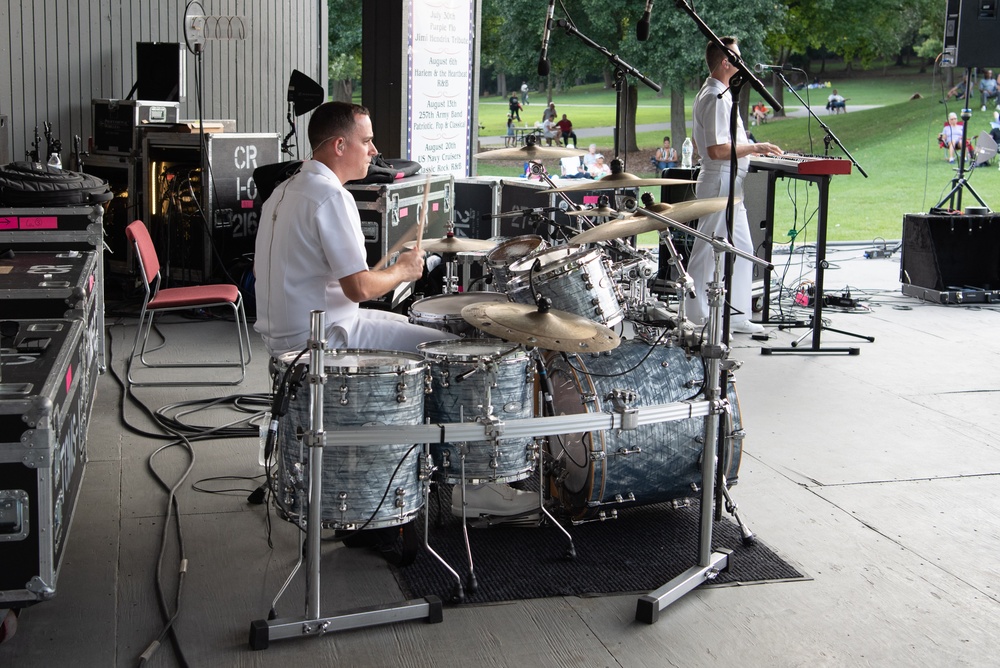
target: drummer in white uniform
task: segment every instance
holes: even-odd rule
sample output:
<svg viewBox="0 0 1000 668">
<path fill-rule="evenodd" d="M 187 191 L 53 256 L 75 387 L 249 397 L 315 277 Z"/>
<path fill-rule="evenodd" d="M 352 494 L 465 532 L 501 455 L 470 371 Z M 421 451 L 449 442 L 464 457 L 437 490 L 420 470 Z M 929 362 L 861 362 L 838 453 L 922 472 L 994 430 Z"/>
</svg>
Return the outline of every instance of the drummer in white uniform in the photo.
<svg viewBox="0 0 1000 668">
<path fill-rule="evenodd" d="M 394 264 L 382 269 L 369 269 L 357 204 L 343 183 L 366 177 L 371 158 L 376 155 L 370 116 L 363 106 L 331 101 L 314 110 L 307 133 L 314 152 L 296 175 L 278 186 L 263 206 L 255 247 L 257 318 L 255 326 L 272 356 L 304 349 L 309 336 L 310 310 L 324 309 L 328 348 L 364 348 L 416 352 L 417 344 L 454 337 L 448 333 L 409 323 L 406 317 L 389 312 L 360 308 L 360 303 L 389 293 L 402 283 L 419 279 L 424 269 L 424 251 L 414 250 L 401 253 Z"/>
<path fill-rule="evenodd" d="M 371 158 L 377 154 L 369 112 L 363 106 L 331 101 L 315 109 L 307 129 L 313 158 L 305 161 L 297 174 L 278 186 L 263 206 L 255 246 L 257 319 L 255 325 L 272 357 L 304 349 L 310 334 L 310 311 L 324 309 L 328 348 L 359 348 L 416 352 L 420 343 L 457 337 L 451 333 L 410 323 L 404 315 L 359 307 L 359 303 L 385 295 L 404 282 L 420 279 L 424 269 L 424 252 L 418 249 L 401 253 L 394 264 L 384 269 L 369 269 L 358 207 L 344 183 L 366 177 Z M 536 495 L 493 484 L 470 487 L 467 509 L 472 516 L 481 513 L 509 515 L 529 510 Z"/>
<path fill-rule="evenodd" d="M 710 73 L 693 103 L 693 130 L 694 142 L 702 158 L 695 194 L 699 198 L 728 197 L 731 150 L 730 118 L 733 100 L 728 88 L 730 78 L 738 71 L 714 43 L 709 43 L 705 54 Z M 693 278 L 697 297 L 686 301 L 687 317 L 697 325 L 705 324 L 709 314 L 707 285 L 712 280 L 715 266 L 714 251 L 708 243 L 696 238 L 687 269 Z M 752 265 L 748 260 L 737 258 L 733 269 L 731 303 L 732 307 L 731 332 L 756 334 L 765 331 L 761 325 L 750 321 L 752 301 Z M 748 168 L 750 155 L 780 155 L 784 152 L 777 146 L 768 142 L 749 143 L 742 120 L 737 116 L 736 152 L 738 159 L 738 172 L 735 184 L 735 195 L 742 198 L 742 184 Z M 752 254 L 754 250 L 745 207 L 742 200 L 735 205 L 732 243 L 736 248 Z M 697 230 L 712 237 L 727 238 L 726 212 L 702 216 Z M 739 57 L 740 51 L 736 37 L 724 37 L 721 41 Z"/>
</svg>

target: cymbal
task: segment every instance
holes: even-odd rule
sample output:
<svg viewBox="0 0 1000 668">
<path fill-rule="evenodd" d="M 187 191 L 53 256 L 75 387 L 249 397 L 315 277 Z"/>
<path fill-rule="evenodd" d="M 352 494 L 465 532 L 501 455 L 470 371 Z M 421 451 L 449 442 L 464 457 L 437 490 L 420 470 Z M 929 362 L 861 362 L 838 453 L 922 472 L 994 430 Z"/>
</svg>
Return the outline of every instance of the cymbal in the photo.
<svg viewBox="0 0 1000 668">
<path fill-rule="evenodd" d="M 626 172 L 611 173 L 598 180 L 585 179 L 576 184 L 540 191 L 544 193 L 583 191 L 651 186 L 687 185 L 696 183 L 696 181 L 684 179 L 660 178 L 642 178 Z"/>
<path fill-rule="evenodd" d="M 669 229 L 668 224 L 650 218 L 632 217 L 610 221 L 584 231 L 570 239 L 572 244 L 583 244 L 629 237 L 651 231 L 661 231 Z"/>
<path fill-rule="evenodd" d="M 614 349 L 620 344 L 620 337 L 608 327 L 574 314 L 553 309 L 541 313 L 534 304 L 498 303 L 474 303 L 463 307 L 461 313 L 464 320 L 475 327 L 493 336 L 509 341 L 553 351 L 570 352 L 601 352 Z"/>
<path fill-rule="evenodd" d="M 570 210 L 563 212 L 568 216 L 582 216 L 605 217 L 617 217 L 620 213 L 616 210 L 606 206 L 598 206 L 600 207 L 576 210 Z"/>
<path fill-rule="evenodd" d="M 725 211 L 728 201 L 728 197 L 716 197 L 685 201 L 674 204 L 656 204 L 646 209 L 680 223 L 689 222 L 708 214 Z M 735 202 L 739 202 L 741 198 L 735 198 Z M 640 213 L 644 210 L 640 208 L 636 213 Z"/>
<path fill-rule="evenodd" d="M 510 160 L 525 161 L 584 156 L 588 151 L 558 147 L 546 147 L 535 144 L 529 144 L 522 147 L 489 150 L 481 152 L 474 155 L 478 159 L 501 160 Z"/>
<path fill-rule="evenodd" d="M 490 250 L 496 247 L 497 243 L 492 241 L 447 236 L 443 238 L 433 239 L 426 239 L 421 242 L 421 248 L 430 253 L 454 253 L 486 250 Z M 404 248 L 413 249 L 416 245 L 416 241 L 412 241 L 404 244 Z"/>
</svg>

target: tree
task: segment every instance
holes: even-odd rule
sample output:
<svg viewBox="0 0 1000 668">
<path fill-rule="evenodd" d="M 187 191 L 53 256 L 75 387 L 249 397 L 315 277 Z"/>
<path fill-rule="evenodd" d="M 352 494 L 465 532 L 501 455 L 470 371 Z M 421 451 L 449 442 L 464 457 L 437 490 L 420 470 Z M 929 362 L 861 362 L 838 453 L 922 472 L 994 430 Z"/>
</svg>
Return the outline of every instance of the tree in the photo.
<svg viewBox="0 0 1000 668">
<path fill-rule="evenodd" d="M 348 102 L 352 100 L 354 89 L 354 82 L 361 77 L 362 25 L 361 0 L 327 0 L 330 19 L 328 31 L 328 57 L 329 93 L 333 100 Z"/>
</svg>

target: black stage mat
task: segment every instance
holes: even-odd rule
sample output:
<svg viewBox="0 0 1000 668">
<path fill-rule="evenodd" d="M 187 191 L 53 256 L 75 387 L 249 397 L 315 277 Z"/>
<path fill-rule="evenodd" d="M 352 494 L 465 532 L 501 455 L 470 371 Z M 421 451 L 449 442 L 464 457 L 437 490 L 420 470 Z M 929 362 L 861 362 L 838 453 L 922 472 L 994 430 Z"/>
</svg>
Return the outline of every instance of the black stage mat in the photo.
<svg viewBox="0 0 1000 668">
<path fill-rule="evenodd" d="M 573 561 L 563 558 L 568 544 L 564 534 L 552 525 L 534 528 L 505 526 L 468 530 L 478 587 L 474 594 L 466 593 L 466 603 L 485 603 L 557 596 L 578 596 L 653 591 L 698 562 L 699 503 L 676 509 L 665 503 L 620 510 L 618 519 L 588 523 L 568 528 L 575 542 L 577 556 Z M 717 585 L 809 578 L 759 541 L 752 547 L 744 547 L 738 526 L 726 518 L 713 524 L 713 549 L 726 548 L 733 551 L 728 572 L 720 573 L 712 584 Z M 434 594 L 448 601 L 454 590 L 454 578 L 425 550 L 421 549 L 412 565 L 396 570 L 396 578 L 408 599 Z M 436 529 L 437 503 L 431 498 L 430 545 L 465 579 L 468 568 L 459 518 L 451 518 L 447 492 L 444 496 L 445 524 Z M 422 518 L 419 522 L 422 542 Z"/>
</svg>

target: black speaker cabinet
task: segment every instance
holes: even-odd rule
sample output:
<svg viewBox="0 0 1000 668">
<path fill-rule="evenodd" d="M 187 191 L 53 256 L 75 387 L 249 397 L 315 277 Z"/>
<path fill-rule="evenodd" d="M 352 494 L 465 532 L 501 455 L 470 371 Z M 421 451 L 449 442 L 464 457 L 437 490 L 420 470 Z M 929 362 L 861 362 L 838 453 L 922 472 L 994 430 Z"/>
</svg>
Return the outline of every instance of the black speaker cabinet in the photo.
<svg viewBox="0 0 1000 668">
<path fill-rule="evenodd" d="M 184 101 L 186 92 L 185 50 L 183 44 L 172 42 L 136 42 L 136 65 L 137 99 L 163 101 Z"/>
<path fill-rule="evenodd" d="M 998 0 L 948 0 L 946 10 L 943 58 L 941 63 L 945 66 L 951 65 L 964 68 L 989 66 L 1000 60 L 1000 47 L 998 47 L 997 32 L 1000 27 L 1000 10 L 998 10 Z"/>
<path fill-rule="evenodd" d="M 660 201 L 673 204 L 696 199 L 695 184 L 678 184 L 680 185 L 661 186 Z M 671 230 L 671 238 L 682 262 L 686 263 L 689 257 L 694 240 L 692 235 L 676 230 Z M 658 259 L 658 267 L 657 280 L 673 280 L 677 278 L 676 272 L 669 263 L 670 257 L 669 252 L 664 244 L 660 244 Z M 697 180 L 700 167 L 692 168 L 669 168 L 662 171 L 661 178 L 669 178 L 691 180 Z M 697 220 L 690 222 L 691 227 L 697 227 Z"/>
<path fill-rule="evenodd" d="M 943 291 L 953 288 L 975 288 L 990 290 L 1000 288 L 1000 215 L 939 215 L 909 214 L 904 216 L 902 237 L 901 282 L 938 291 Z"/>
</svg>

